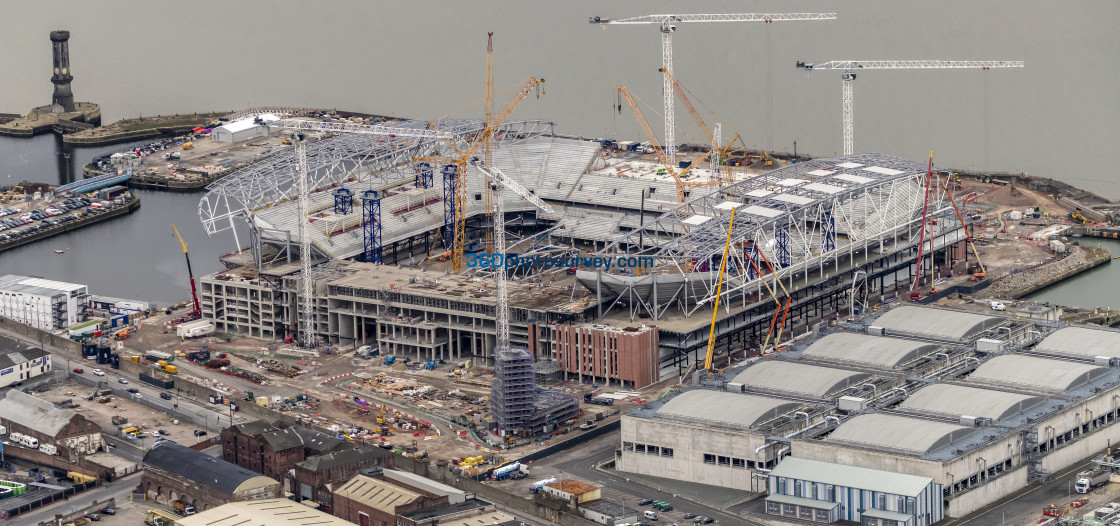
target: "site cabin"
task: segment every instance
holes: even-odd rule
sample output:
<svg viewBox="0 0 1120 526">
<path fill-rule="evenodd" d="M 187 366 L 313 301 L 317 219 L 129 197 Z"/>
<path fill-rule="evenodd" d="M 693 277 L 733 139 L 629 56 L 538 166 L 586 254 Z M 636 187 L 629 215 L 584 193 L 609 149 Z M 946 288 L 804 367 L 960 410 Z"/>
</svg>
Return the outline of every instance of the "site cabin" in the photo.
<svg viewBox="0 0 1120 526">
<path fill-rule="evenodd" d="M 200 320 L 202 319 L 180 324 L 176 329 L 177 336 L 184 338 L 196 338 L 208 335 L 214 333 L 214 326 L 212 322 L 208 320 Z"/>
</svg>

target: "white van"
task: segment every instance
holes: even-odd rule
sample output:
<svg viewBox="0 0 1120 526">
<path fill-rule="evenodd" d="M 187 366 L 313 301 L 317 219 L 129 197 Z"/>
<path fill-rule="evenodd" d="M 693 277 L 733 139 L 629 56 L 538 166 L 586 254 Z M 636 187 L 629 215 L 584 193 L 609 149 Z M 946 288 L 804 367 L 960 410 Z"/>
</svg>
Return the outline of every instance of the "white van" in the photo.
<svg viewBox="0 0 1120 526">
<path fill-rule="evenodd" d="M 993 301 L 992 303 L 991 301 L 991 306 L 992 310 L 999 311 L 1005 311 L 1006 307 L 1007 306 L 1003 303 L 998 301 Z"/>
<path fill-rule="evenodd" d="M 657 521 L 658 520 L 658 516 L 655 512 L 646 510 L 644 513 L 645 518 L 650 520 Z"/>
</svg>

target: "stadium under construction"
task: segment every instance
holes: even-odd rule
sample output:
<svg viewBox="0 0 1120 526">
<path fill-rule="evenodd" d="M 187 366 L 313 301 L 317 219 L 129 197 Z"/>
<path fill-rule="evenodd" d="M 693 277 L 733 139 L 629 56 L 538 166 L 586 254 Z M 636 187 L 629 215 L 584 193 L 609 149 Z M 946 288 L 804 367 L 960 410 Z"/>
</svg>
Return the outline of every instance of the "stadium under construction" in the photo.
<svg viewBox="0 0 1120 526">
<path fill-rule="evenodd" d="M 653 266 L 636 269 L 614 265 L 543 268 L 525 265 L 507 266 L 510 342 L 536 357 L 537 382 L 565 379 L 640 388 L 684 373 L 704 357 L 720 265 L 730 226 L 730 241 L 717 332 L 717 359 L 782 344 L 793 334 L 877 298 L 892 298 L 918 275 L 929 275 L 931 261 L 942 274 L 967 260 L 963 231 L 943 185 L 925 186 L 928 164 L 873 153 L 812 160 L 779 167 L 723 167 L 732 177 L 697 168 L 688 175 L 690 183 L 712 181 L 683 190 L 658 162 L 596 142 L 554 133 L 551 122 L 506 122 L 493 136 L 492 165 L 555 209 L 545 213 L 515 192 L 497 193 L 510 242 L 505 251 L 522 259 L 580 257 L 586 261 L 647 261 Z M 391 123 L 406 136 L 346 134 L 310 129 L 306 156 L 310 187 L 304 228 L 313 265 L 306 277 L 300 268 L 299 168 L 295 153 L 274 156 L 214 183 L 200 202 L 199 215 L 209 235 L 230 232 L 240 246 L 237 229 L 249 229 L 249 246 L 221 258 L 227 269 L 201 279 L 202 312 L 219 330 L 266 338 L 295 338 L 309 330 L 321 340 L 344 348 L 371 345 L 397 356 L 493 363 L 497 334 L 495 319 L 497 286 L 493 267 L 471 265 L 471 255 L 485 251 L 495 218 L 487 214 L 484 175 L 473 163 L 459 179 L 453 165 L 416 164 L 414 158 L 455 156 L 449 144 L 468 142 L 484 128 L 478 120 L 437 121 L 443 139 L 424 138 L 425 120 Z M 465 181 L 463 209 L 467 265 L 456 274 L 449 260 L 457 181 Z M 311 278 L 312 316 L 303 323 L 306 278 Z M 924 240 L 924 271 L 915 266 L 920 237 Z"/>
</svg>

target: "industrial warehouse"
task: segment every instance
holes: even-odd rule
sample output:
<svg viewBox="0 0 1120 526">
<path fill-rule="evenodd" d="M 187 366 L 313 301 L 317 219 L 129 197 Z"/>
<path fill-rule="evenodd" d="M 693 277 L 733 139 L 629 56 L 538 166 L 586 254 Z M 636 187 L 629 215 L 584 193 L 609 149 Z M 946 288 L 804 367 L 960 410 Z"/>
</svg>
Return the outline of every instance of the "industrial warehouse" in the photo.
<svg viewBox="0 0 1120 526">
<path fill-rule="evenodd" d="M 751 491 L 768 491 L 766 513 L 829 522 L 842 519 L 871 523 L 932 525 L 943 517 L 963 517 L 1106 448 L 1116 431 L 1111 427 L 1120 415 L 1120 331 L 919 306 L 899 306 L 839 324 L 793 345 L 788 351 L 724 371 L 677 395 L 624 416 L 616 463 L 618 470 Z M 900 480 L 892 492 L 883 488 L 883 480 Z"/>
</svg>

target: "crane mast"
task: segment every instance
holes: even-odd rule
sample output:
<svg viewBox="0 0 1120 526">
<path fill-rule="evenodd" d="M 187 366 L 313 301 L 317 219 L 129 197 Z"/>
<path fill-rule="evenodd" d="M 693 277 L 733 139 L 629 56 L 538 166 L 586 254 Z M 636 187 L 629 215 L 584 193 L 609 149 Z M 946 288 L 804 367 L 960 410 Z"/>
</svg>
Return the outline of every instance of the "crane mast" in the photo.
<svg viewBox="0 0 1120 526">
<path fill-rule="evenodd" d="M 872 60 L 868 61 L 852 60 L 841 60 L 813 64 L 800 61 L 796 61 L 796 67 L 810 71 L 817 69 L 842 70 L 842 147 L 843 155 L 854 155 L 854 125 L 853 82 L 856 78 L 855 70 L 874 69 L 882 70 L 891 69 L 979 69 L 986 71 L 995 68 L 1024 68 L 1024 61 L 978 60 L 957 61 L 945 60 Z"/>
<path fill-rule="evenodd" d="M 836 13 L 740 13 L 738 14 L 668 14 L 648 15 L 614 20 L 597 16 L 588 18 L 591 24 L 612 25 L 654 24 L 659 26 L 661 37 L 662 59 L 662 69 L 669 73 L 673 72 L 672 35 L 677 29 L 676 23 L 770 22 L 781 21 L 804 21 L 836 19 Z M 666 77 L 663 81 L 663 93 L 665 126 L 664 133 L 665 154 L 671 165 L 676 159 L 675 124 L 675 111 L 670 80 Z"/>
<path fill-rule="evenodd" d="M 309 233 L 308 222 L 310 189 L 308 168 L 306 154 L 306 146 L 302 140 L 296 143 L 299 175 L 299 195 L 297 205 L 298 234 L 300 241 L 300 255 L 303 308 L 300 312 L 300 319 L 299 323 L 302 334 L 302 343 L 308 348 L 313 347 L 316 339 L 314 335 L 313 324 L 314 307 L 313 286 L 311 276 L 311 250 L 312 245 Z"/>
<path fill-rule="evenodd" d="M 191 289 L 193 304 L 193 309 L 189 316 L 192 317 L 201 317 L 201 312 L 200 303 L 198 298 L 195 279 L 189 257 L 188 245 L 183 239 L 176 226 L 173 223 L 172 227 L 182 247 L 186 260 Z"/>
<path fill-rule="evenodd" d="M 488 126 L 492 119 L 493 109 L 493 44 L 492 40 L 493 32 L 489 32 L 486 53 L 486 76 L 485 81 L 484 124 Z M 492 219 L 495 196 L 489 184 L 485 184 L 484 193 L 485 198 L 484 203 L 485 215 Z M 485 141 L 483 161 L 486 167 L 492 167 L 492 160 L 493 140 L 491 136 Z M 484 230 L 484 239 L 485 249 L 491 253 L 495 252 L 493 244 L 492 234 Z"/>
</svg>

